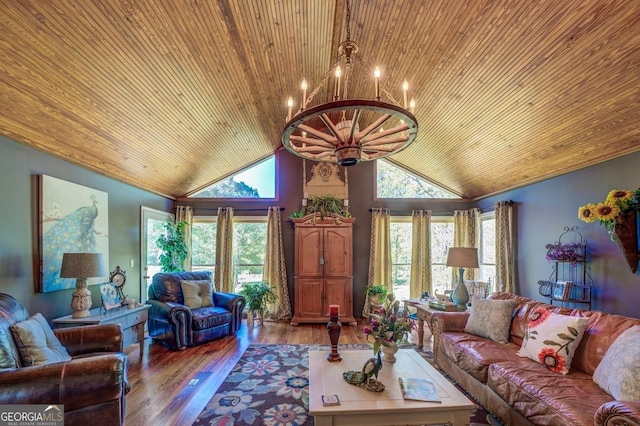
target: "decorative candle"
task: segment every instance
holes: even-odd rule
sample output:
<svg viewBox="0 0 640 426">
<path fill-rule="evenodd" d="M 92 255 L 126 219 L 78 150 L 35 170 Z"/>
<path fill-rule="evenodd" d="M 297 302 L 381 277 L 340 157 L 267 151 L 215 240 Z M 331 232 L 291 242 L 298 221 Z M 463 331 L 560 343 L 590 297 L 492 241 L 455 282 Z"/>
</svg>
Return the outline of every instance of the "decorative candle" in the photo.
<svg viewBox="0 0 640 426">
<path fill-rule="evenodd" d="M 338 100 L 339 99 L 340 89 L 340 84 L 341 70 L 340 66 L 337 66 L 335 72 L 335 77 L 334 96 L 334 100 Z"/>
<path fill-rule="evenodd" d="M 293 101 L 292 97 L 289 97 L 287 102 L 288 110 L 287 120 L 288 122 L 291 118 L 292 113 Z"/>
<path fill-rule="evenodd" d="M 412 98 L 410 102 L 410 110 L 413 115 L 415 107 L 416 104 L 414 99 Z"/>
<path fill-rule="evenodd" d="M 406 110 L 407 106 L 407 99 L 408 83 L 406 79 L 405 79 L 402 86 L 403 93 L 404 107 Z"/>
<path fill-rule="evenodd" d="M 335 304 L 331 304 L 330 306 L 329 304 L 329 315 L 332 316 L 338 316 L 339 314 L 339 305 Z"/>
<path fill-rule="evenodd" d="M 343 201 L 345 207 L 348 207 L 349 205 L 349 201 L 348 199 L 344 199 L 344 203 Z"/>
<path fill-rule="evenodd" d="M 307 206 L 307 200 L 308 199 L 304 198 L 302 200 L 302 206 L 305 207 Z"/>
<path fill-rule="evenodd" d="M 301 88 L 303 92 L 302 97 L 301 108 L 303 111 L 306 107 L 306 98 L 307 84 L 306 79 L 303 79 L 302 83 L 301 84 Z M 405 107 L 406 109 L 406 104 Z"/>
<path fill-rule="evenodd" d="M 380 98 L 379 85 L 380 71 L 379 67 L 376 67 L 374 72 L 375 86 L 375 96 L 378 101 Z"/>
</svg>

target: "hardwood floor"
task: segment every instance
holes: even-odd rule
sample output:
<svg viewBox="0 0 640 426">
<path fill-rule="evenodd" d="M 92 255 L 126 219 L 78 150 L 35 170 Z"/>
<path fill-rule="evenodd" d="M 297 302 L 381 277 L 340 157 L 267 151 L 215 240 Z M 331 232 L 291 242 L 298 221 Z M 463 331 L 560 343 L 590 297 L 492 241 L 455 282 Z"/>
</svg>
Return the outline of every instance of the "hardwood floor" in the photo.
<svg viewBox="0 0 640 426">
<path fill-rule="evenodd" d="M 246 349 L 251 344 L 330 344 L 325 324 L 292 326 L 287 322 L 266 322 L 261 326 L 255 326 L 249 329 L 244 322 L 236 338 L 227 338 L 179 351 L 173 351 L 147 337 L 144 341 L 144 355 L 140 356 L 138 343 L 125 349 L 130 361 L 128 373 L 132 388 L 127 397 L 126 426 L 167 425 L 191 425 L 196 419 Z M 357 327 L 343 326 L 340 338 L 340 344 L 354 344 L 367 343 L 360 320 Z M 410 342 L 417 343 L 417 334 L 415 330 L 410 337 Z M 424 344 L 429 344 L 428 338 Z"/>
</svg>

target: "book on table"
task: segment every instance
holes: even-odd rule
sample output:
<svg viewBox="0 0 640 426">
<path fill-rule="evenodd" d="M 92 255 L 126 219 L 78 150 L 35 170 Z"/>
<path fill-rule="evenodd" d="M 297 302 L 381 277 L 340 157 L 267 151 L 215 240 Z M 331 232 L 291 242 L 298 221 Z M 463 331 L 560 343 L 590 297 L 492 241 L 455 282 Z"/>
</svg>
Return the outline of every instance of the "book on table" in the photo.
<svg viewBox="0 0 640 426">
<path fill-rule="evenodd" d="M 442 402 L 438 394 L 434 382 L 428 379 L 403 377 L 399 377 L 400 388 L 404 399 L 431 402 Z"/>
</svg>

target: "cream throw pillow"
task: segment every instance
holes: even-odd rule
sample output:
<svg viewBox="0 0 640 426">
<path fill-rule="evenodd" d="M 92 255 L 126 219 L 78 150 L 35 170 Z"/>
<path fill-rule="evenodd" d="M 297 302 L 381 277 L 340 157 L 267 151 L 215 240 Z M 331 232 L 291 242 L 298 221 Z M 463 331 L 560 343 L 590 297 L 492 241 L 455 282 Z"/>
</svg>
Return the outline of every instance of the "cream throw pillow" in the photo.
<svg viewBox="0 0 640 426">
<path fill-rule="evenodd" d="M 539 306 L 531 313 L 524 338 L 518 356 L 527 357 L 543 365 L 548 369 L 554 372 L 565 374 L 569 372 L 574 353 L 581 341 L 588 322 L 588 318 L 584 318 L 557 314 Z"/>
<path fill-rule="evenodd" d="M 640 324 L 628 329 L 619 335 L 606 352 L 602 360 L 594 372 L 593 379 L 600 387 L 617 400 L 623 400 L 640 402 Z"/>
<path fill-rule="evenodd" d="M 40 365 L 71 360 L 71 357 L 55 335 L 46 320 L 40 313 L 37 313 L 27 320 L 19 322 L 11 326 L 11 331 L 16 345 L 18 349 L 23 367 L 30 366 Z"/>
<path fill-rule="evenodd" d="M 191 309 L 195 309 L 203 307 L 211 306 L 213 305 L 212 296 L 212 286 L 211 281 L 205 280 L 182 280 L 181 283 L 185 306 Z"/>
<path fill-rule="evenodd" d="M 479 336 L 488 338 L 499 343 L 506 343 L 508 342 L 512 316 L 516 303 L 516 299 L 503 300 L 482 299 L 474 296 L 470 315 L 464 330 L 465 332 Z"/>
</svg>

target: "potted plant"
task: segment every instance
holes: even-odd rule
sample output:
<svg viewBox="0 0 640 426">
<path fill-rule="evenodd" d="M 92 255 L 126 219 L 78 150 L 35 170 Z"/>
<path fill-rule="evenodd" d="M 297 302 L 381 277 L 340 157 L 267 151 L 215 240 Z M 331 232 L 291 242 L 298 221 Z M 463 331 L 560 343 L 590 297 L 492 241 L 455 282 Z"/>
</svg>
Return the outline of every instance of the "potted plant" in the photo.
<svg viewBox="0 0 640 426">
<path fill-rule="evenodd" d="M 386 287 L 381 285 L 373 285 L 367 287 L 367 295 L 369 296 L 369 300 L 371 304 L 380 305 L 387 295 L 388 291 Z"/>
<path fill-rule="evenodd" d="M 247 322 L 252 325 L 255 314 L 258 312 L 259 324 L 263 324 L 264 313 L 266 310 L 267 304 L 275 302 L 276 298 L 269 283 L 264 281 L 262 282 L 247 283 L 239 293 L 246 298 L 247 314 Z"/>
<path fill-rule="evenodd" d="M 165 233 L 159 236 L 156 243 L 161 252 L 159 260 L 163 272 L 180 272 L 185 270 L 184 263 L 188 255 L 188 248 L 185 239 L 185 235 L 187 222 L 181 221 L 174 223 L 170 221 L 164 224 Z"/>
<path fill-rule="evenodd" d="M 345 217 L 350 217 L 350 214 L 348 210 L 344 205 L 342 200 L 332 195 L 320 195 L 318 196 L 311 196 L 308 200 L 307 205 L 299 212 L 295 212 L 290 215 L 290 218 L 295 218 L 302 217 L 309 214 L 315 213 L 319 215 L 321 219 L 331 215 L 335 215 Z"/>
</svg>

